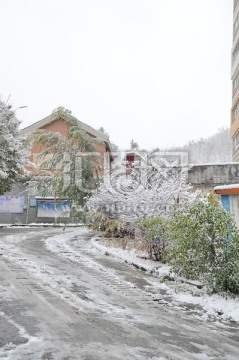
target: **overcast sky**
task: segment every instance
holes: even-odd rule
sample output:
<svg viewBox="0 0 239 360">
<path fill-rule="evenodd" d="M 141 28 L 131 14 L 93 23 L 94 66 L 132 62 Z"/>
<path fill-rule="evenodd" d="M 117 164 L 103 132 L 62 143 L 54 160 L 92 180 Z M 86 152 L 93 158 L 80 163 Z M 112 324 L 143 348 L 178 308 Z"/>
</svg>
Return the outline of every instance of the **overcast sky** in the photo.
<svg viewBox="0 0 239 360">
<path fill-rule="evenodd" d="M 184 144 L 190 140 L 208 136 L 214 133 L 221 127 L 230 127 L 231 87 L 230 77 L 232 37 L 232 0 L 0 0 L 0 22 L 1 44 L 0 69 L 0 90 L 2 98 L 6 101 L 9 96 L 14 108 L 26 105 L 27 109 L 18 109 L 17 114 L 22 123 L 22 128 L 48 116 L 57 106 L 63 106 L 71 110 L 77 118 L 97 129 L 103 126 L 110 136 L 111 140 L 122 149 L 129 147 L 130 140 L 134 139 L 142 148 L 166 147 Z"/>
</svg>

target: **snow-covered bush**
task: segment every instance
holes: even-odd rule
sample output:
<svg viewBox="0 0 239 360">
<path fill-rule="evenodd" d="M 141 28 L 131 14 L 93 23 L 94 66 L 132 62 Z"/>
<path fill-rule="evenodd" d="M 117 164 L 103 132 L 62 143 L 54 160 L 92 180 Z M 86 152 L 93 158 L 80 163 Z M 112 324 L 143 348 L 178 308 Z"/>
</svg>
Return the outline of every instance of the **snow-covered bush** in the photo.
<svg viewBox="0 0 239 360">
<path fill-rule="evenodd" d="M 186 170 L 179 166 L 170 165 L 170 163 L 157 165 L 155 160 L 150 154 L 141 158 L 139 163 L 135 163 L 134 166 L 128 174 L 124 162 L 116 164 L 110 175 L 105 175 L 103 180 L 100 185 L 95 191 L 87 203 L 87 207 L 92 213 L 101 212 L 111 218 L 116 218 L 131 223 L 148 217 L 157 216 L 168 213 L 173 208 L 181 203 L 188 192 L 190 186 L 186 184 L 183 171 Z"/>
<path fill-rule="evenodd" d="M 192 279 L 199 279 L 203 281 L 211 292 L 229 292 L 235 294 L 239 294 L 239 232 L 230 216 L 218 203 L 217 199 L 214 194 L 206 194 L 200 193 L 192 203 L 186 203 L 184 207 L 179 208 L 174 212 L 167 230 L 170 246 L 168 259 L 172 266 L 172 271 L 177 274 Z"/>
<path fill-rule="evenodd" d="M 19 176 L 23 174 L 28 163 L 27 159 L 28 157 L 28 152 L 25 140 L 19 136 L 19 129 L 20 121 L 16 117 L 14 112 L 11 107 L 6 105 L 0 101 L 0 194 L 3 194 L 11 189 L 12 184 L 18 180 Z"/>
</svg>

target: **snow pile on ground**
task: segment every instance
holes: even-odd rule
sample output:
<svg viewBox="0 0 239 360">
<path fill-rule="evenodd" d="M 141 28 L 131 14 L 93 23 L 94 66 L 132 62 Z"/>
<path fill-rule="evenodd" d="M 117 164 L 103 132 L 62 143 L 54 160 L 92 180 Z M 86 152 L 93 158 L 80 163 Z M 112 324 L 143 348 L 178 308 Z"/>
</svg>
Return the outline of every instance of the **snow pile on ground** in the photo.
<svg viewBox="0 0 239 360">
<path fill-rule="evenodd" d="M 107 247 L 103 245 L 99 242 L 99 238 L 95 237 L 97 238 L 92 238 L 91 242 L 94 247 L 100 251 L 117 258 L 122 260 L 127 263 L 135 265 L 143 270 L 148 271 L 156 270 L 155 262 L 151 260 L 146 260 L 143 258 L 147 257 L 147 254 L 143 252 L 137 251 L 133 249 L 131 250 L 124 250 L 120 248 L 111 247 Z M 170 268 L 167 265 L 161 264 L 160 269 L 164 270 L 167 274 Z"/>
<path fill-rule="evenodd" d="M 237 298 L 234 299 L 230 298 L 226 299 L 221 296 L 216 294 L 209 296 L 205 294 L 198 296 L 194 296 L 190 294 L 180 293 L 175 294 L 175 299 L 181 302 L 185 302 L 202 306 L 205 311 L 206 309 L 206 317 L 210 316 L 214 316 L 221 315 L 221 317 L 225 319 L 239 322 L 239 299 Z"/>
<path fill-rule="evenodd" d="M 239 298 L 234 299 L 229 297 L 227 299 L 215 294 L 210 296 L 205 293 L 205 289 L 197 289 L 197 282 L 187 283 L 188 282 L 183 283 L 184 279 L 179 279 L 179 283 L 176 281 L 164 282 L 152 281 L 152 287 L 166 290 L 168 294 L 172 296 L 173 300 L 178 303 L 183 303 L 201 306 L 205 312 L 203 316 L 207 319 L 214 316 L 216 317 L 220 316 L 220 319 L 239 322 Z M 151 273 L 158 277 L 163 281 L 166 275 L 169 275 L 170 267 L 167 265 L 148 260 L 142 258 L 146 254 L 137 252 L 134 250 L 125 250 L 118 248 L 105 246 L 98 241 L 101 239 L 96 237 L 91 240 L 91 245 L 99 251 L 117 258 L 140 269 Z"/>
</svg>

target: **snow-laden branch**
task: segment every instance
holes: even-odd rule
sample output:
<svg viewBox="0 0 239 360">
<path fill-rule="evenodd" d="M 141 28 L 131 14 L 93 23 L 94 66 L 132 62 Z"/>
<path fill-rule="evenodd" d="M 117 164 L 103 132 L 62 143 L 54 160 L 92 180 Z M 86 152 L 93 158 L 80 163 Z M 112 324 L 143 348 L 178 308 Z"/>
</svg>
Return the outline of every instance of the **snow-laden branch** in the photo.
<svg viewBox="0 0 239 360">
<path fill-rule="evenodd" d="M 149 216 L 156 216 L 165 214 L 174 207 L 178 205 L 188 193 L 190 187 L 186 182 L 186 176 L 187 168 L 171 163 L 167 162 L 158 166 L 149 154 L 141 161 L 135 163 L 130 172 L 127 173 L 124 161 L 113 166 L 112 173 L 105 176 L 100 186 L 94 193 L 92 197 L 88 200 L 87 205 L 91 212 L 101 212 L 113 218 L 119 218 L 130 222 L 138 219 L 142 219 Z"/>
</svg>

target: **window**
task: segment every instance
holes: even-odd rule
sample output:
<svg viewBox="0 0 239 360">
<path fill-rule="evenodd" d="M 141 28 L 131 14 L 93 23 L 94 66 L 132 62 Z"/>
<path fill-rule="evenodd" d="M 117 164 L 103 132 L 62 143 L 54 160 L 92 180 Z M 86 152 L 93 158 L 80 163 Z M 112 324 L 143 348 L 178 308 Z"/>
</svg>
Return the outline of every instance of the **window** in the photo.
<svg viewBox="0 0 239 360">
<path fill-rule="evenodd" d="M 238 116 L 239 114 L 239 102 L 236 106 L 235 111 L 235 116 Z"/>
<path fill-rule="evenodd" d="M 232 121 L 236 120 L 234 119 L 237 118 L 239 115 L 239 101 L 238 101 L 232 110 Z"/>
<path fill-rule="evenodd" d="M 235 61 L 237 56 L 238 56 L 239 52 L 239 40 L 238 40 L 235 47 L 233 52 L 232 55 L 232 65 Z"/>
<path fill-rule="evenodd" d="M 233 149 L 234 151 L 238 148 L 239 144 L 239 130 L 233 139 Z"/>
<path fill-rule="evenodd" d="M 237 90 L 239 86 L 239 70 L 236 74 L 236 75 L 233 81 L 233 96 Z"/>
<path fill-rule="evenodd" d="M 233 27 L 233 30 L 234 38 L 238 29 L 239 21 L 239 13 L 238 13 L 235 20 Z"/>
</svg>

